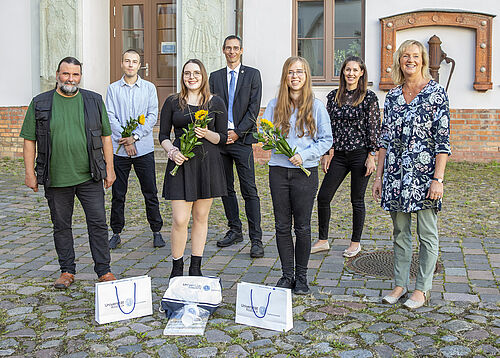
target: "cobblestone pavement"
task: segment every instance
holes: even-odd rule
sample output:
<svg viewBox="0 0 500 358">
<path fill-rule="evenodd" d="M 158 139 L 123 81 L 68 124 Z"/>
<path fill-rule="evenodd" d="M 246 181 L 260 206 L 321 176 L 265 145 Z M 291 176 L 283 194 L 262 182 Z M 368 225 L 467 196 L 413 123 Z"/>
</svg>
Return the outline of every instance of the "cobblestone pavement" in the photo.
<svg viewBox="0 0 500 358">
<path fill-rule="evenodd" d="M 98 326 L 94 319 L 94 283 L 96 279 L 88 246 L 86 227 L 82 221 L 81 207 L 76 208 L 74 231 L 77 260 L 76 282 L 66 291 L 55 290 L 51 285 L 59 273 L 46 202 L 42 192 L 34 193 L 23 187 L 18 171 L 14 173 L 7 171 L 0 181 L 0 357 L 258 357 L 389 357 L 394 356 L 495 357 L 500 355 L 500 241 L 498 237 L 441 238 L 440 259 L 444 271 L 434 277 L 431 305 L 412 312 L 398 304 L 394 306 L 380 304 L 381 297 L 392 288 L 392 280 L 369 277 L 351 272 L 346 268 L 341 254 L 348 242 L 344 237 L 334 238 L 329 252 L 311 255 L 308 275 L 313 294 L 303 297 L 293 296 L 294 328 L 287 334 L 235 324 L 236 282 L 244 281 L 274 285 L 280 276 L 280 266 L 273 232 L 264 232 L 265 258 L 250 259 L 248 240 L 228 248 L 219 249 L 214 243 L 225 234 L 223 230 L 210 227 L 203 265 L 203 274 L 220 276 L 223 283 L 223 304 L 209 321 L 204 336 L 165 337 L 162 332 L 167 320 L 156 310 L 168 283 L 171 261 L 169 245 L 159 249 L 153 249 L 151 233 L 144 219 L 136 222 L 122 234 L 122 246 L 112 251 L 112 271 L 120 278 L 146 274 L 152 277 L 154 314 L 147 317 Z M 392 247 L 389 235 L 371 235 L 363 239 L 363 251 Z M 167 217 L 162 235 L 169 238 L 170 222 Z"/>
</svg>

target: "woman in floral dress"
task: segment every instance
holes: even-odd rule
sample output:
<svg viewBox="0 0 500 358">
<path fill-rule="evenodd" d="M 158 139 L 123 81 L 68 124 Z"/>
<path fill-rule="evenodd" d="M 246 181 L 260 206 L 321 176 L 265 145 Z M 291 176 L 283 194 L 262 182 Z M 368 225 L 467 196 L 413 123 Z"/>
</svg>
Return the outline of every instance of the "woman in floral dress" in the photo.
<svg viewBox="0 0 500 358">
<path fill-rule="evenodd" d="M 395 289 L 382 299 L 387 303 L 394 304 L 407 293 L 412 252 L 411 214 L 415 212 L 417 219 L 417 232 L 419 243 L 419 265 L 415 289 L 411 296 L 404 304 L 407 308 L 416 309 L 427 303 L 438 254 L 438 246 L 437 213 L 441 208 L 445 167 L 448 157 L 451 153 L 449 141 L 449 113 L 448 98 L 444 88 L 430 78 L 429 71 L 429 58 L 426 49 L 420 42 L 413 40 L 404 41 L 394 55 L 392 70 L 393 81 L 397 86 L 387 93 L 384 108 L 384 116 L 379 144 L 379 152 L 376 178 L 372 190 L 375 199 L 381 199 L 382 208 L 389 211 L 393 220 Z"/>
</svg>

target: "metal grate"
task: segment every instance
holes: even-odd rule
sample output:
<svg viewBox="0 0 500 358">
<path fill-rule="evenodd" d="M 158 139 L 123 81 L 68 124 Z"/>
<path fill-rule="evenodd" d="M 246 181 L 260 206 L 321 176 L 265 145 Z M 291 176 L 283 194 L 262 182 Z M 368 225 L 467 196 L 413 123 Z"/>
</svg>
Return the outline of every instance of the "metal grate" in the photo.
<svg viewBox="0 0 500 358">
<path fill-rule="evenodd" d="M 353 258 L 349 258 L 346 264 L 347 268 L 355 272 L 371 276 L 387 278 L 394 278 L 393 265 L 393 258 L 394 256 L 393 251 L 376 251 L 374 252 L 366 252 L 359 254 Z M 413 253 L 410 269 L 410 278 L 416 278 L 419 262 L 417 253 Z M 438 261 L 436 265 L 435 273 L 439 273 L 442 272 L 442 264 Z"/>
</svg>

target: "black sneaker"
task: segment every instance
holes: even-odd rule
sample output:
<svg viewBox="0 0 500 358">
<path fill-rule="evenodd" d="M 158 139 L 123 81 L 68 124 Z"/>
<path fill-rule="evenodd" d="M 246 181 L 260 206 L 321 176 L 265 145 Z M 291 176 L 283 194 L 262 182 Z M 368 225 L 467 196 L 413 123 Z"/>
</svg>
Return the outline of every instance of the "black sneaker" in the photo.
<svg viewBox="0 0 500 358">
<path fill-rule="evenodd" d="M 310 290 L 307 284 L 307 279 L 308 278 L 304 277 L 297 276 L 295 282 L 293 289 L 294 294 L 301 295 L 306 295 L 310 293 Z"/>
<path fill-rule="evenodd" d="M 253 258 L 260 258 L 264 257 L 264 250 L 263 245 L 261 240 L 258 240 L 256 239 L 251 241 L 250 257 Z"/>
<path fill-rule="evenodd" d="M 282 276 L 278 281 L 275 287 L 292 289 L 294 288 L 294 282 L 293 278 L 286 276 Z"/>
<path fill-rule="evenodd" d="M 115 249 L 121 242 L 120 235 L 118 233 L 114 233 L 109 241 L 109 248 L 111 249 Z"/>
<path fill-rule="evenodd" d="M 154 232 L 153 235 L 153 243 L 154 247 L 163 247 L 166 245 L 164 240 L 163 240 L 162 236 L 160 232 Z"/>
</svg>

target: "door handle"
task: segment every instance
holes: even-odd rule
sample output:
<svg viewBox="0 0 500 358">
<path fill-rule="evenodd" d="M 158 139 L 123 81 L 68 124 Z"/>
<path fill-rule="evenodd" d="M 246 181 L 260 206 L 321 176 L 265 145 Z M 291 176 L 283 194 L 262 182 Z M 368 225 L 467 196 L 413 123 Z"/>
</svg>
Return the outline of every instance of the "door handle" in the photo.
<svg viewBox="0 0 500 358">
<path fill-rule="evenodd" d="M 149 76 L 149 64 L 147 63 L 146 62 L 145 66 L 144 66 L 139 69 L 143 70 L 141 69 L 145 70 L 145 75 L 146 77 Z"/>
</svg>

